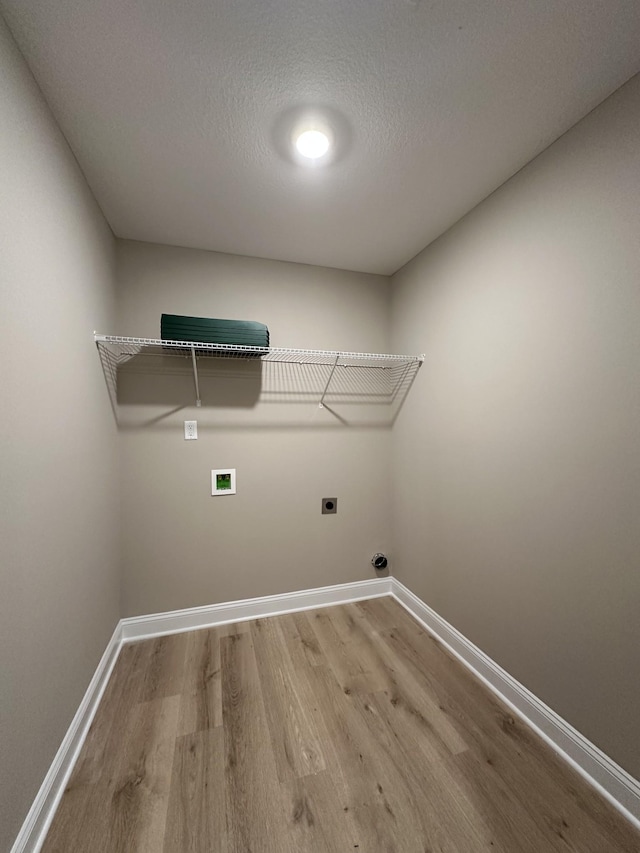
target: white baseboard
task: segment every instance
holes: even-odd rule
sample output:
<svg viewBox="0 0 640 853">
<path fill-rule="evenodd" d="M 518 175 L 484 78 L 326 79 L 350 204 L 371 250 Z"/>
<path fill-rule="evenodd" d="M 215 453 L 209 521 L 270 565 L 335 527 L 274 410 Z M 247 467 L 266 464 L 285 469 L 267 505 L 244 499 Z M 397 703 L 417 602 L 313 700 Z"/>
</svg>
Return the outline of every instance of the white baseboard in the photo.
<svg viewBox="0 0 640 853">
<path fill-rule="evenodd" d="M 121 620 L 122 637 L 125 642 L 220 625 L 345 603 L 391 594 L 391 577 L 367 580 L 219 604 L 129 618 Z"/>
<path fill-rule="evenodd" d="M 391 578 L 391 591 L 394 598 L 504 702 L 533 729 L 631 822 L 640 829 L 640 783 L 508 673 L 395 578 Z"/>
<path fill-rule="evenodd" d="M 36 853 L 40 850 L 60 800 L 62 796 L 118 656 L 121 646 L 120 624 L 118 624 L 97 667 L 83 698 L 31 807 L 20 831 L 11 849 L 11 853 Z"/>
</svg>

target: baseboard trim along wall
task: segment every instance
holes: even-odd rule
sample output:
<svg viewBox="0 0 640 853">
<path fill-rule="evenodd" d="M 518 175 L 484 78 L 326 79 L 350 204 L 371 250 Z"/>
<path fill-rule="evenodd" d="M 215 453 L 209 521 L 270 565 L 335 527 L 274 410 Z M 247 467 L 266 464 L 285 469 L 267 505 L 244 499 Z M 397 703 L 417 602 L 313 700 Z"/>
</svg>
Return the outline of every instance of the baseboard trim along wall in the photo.
<svg viewBox="0 0 640 853">
<path fill-rule="evenodd" d="M 116 662 L 122 644 L 120 625 L 118 623 L 77 710 L 13 845 L 10 853 L 37 853 L 40 849 L 78 757 L 96 711 Z"/>
<path fill-rule="evenodd" d="M 125 642 L 220 625 L 317 608 L 387 595 L 391 594 L 391 578 L 386 577 L 318 588 L 169 612 L 121 619 L 122 637 Z"/>
<path fill-rule="evenodd" d="M 534 695 L 395 578 L 388 577 L 163 613 L 129 618 L 120 620 L 12 848 L 10 853 L 39 853 L 45 837 L 81 749 L 123 643 L 203 628 L 391 595 L 419 622 L 548 743 L 629 820 L 640 829 L 640 783 L 631 776 Z"/>
<path fill-rule="evenodd" d="M 640 783 L 525 687 L 427 605 L 397 579 L 392 578 L 392 596 L 419 622 L 553 748 L 562 757 L 569 763 L 631 822 L 640 829 Z"/>
</svg>

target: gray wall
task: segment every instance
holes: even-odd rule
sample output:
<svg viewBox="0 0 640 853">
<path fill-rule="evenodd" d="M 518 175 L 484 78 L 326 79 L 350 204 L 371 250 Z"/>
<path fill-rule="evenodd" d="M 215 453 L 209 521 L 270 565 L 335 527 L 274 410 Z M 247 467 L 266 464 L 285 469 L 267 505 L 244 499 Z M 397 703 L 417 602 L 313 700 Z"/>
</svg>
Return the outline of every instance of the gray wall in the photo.
<svg viewBox="0 0 640 853">
<path fill-rule="evenodd" d="M 113 313 L 113 240 L 75 162 L 5 26 L 0 19 L 0 394 L 3 416 L 0 420 L 0 751 L 0 850 L 8 850 L 27 812 L 87 686 L 117 620 L 119 579 L 116 498 L 116 432 L 92 338 L 94 328 L 111 324 Z"/>
<path fill-rule="evenodd" d="M 397 577 L 635 776 L 640 776 L 638 648 L 640 635 L 640 78 L 635 78 L 397 274 L 393 282 L 393 346 L 426 352 L 426 361 L 394 429 L 393 454 L 395 478 L 394 561 Z"/>
<path fill-rule="evenodd" d="M 122 506 L 125 615 L 148 613 L 371 578 L 370 556 L 389 547 L 390 486 L 389 482 L 390 428 L 379 422 L 375 406 L 361 405 L 355 387 L 352 403 L 332 401 L 332 411 L 318 408 L 319 395 L 304 392 L 320 386 L 317 372 L 284 367 L 241 365 L 227 362 L 215 375 L 202 377 L 203 408 L 196 410 L 189 371 L 168 380 L 151 372 L 130 376 L 121 396 Z M 388 346 L 389 280 L 384 277 L 118 240 L 119 334 L 158 337 L 161 312 L 257 320 L 269 326 L 272 346 L 385 352 Z M 210 470 L 227 466 L 237 468 L 237 496 L 211 497 Z M 183 437 L 183 420 L 198 419 L 199 440 L 187 442 Z M 338 515 L 321 516 L 321 497 L 338 496 Z"/>
</svg>

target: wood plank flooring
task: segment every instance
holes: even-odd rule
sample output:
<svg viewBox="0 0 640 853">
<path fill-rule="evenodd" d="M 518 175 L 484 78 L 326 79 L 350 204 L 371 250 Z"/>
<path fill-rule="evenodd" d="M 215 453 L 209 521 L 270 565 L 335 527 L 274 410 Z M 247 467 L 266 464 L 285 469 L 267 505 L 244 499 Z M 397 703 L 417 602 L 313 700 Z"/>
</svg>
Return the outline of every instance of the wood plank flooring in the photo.
<svg viewBox="0 0 640 853">
<path fill-rule="evenodd" d="M 344 853 L 555 853 L 640 853 L 640 834 L 457 662 L 391 598 L 379 599 L 138 642 L 124 646 L 42 850 L 46 853 Z"/>
</svg>

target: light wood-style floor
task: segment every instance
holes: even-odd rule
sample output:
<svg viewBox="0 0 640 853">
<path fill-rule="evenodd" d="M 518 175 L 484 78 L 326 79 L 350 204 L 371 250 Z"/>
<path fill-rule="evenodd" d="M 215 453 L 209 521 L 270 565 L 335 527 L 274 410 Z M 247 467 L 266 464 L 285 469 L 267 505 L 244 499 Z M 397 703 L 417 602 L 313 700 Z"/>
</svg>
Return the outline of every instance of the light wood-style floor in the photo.
<svg viewBox="0 0 640 853">
<path fill-rule="evenodd" d="M 639 853 L 640 835 L 437 643 L 391 598 L 380 599 L 160 638 L 124 647 L 44 846 L 44 853 L 305 853 L 391 853 L 547 853 Z"/>
</svg>

